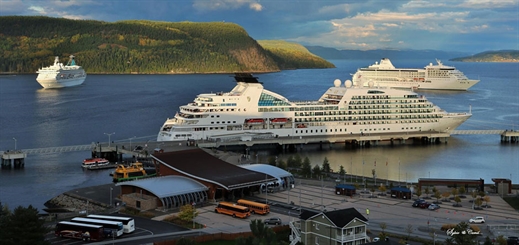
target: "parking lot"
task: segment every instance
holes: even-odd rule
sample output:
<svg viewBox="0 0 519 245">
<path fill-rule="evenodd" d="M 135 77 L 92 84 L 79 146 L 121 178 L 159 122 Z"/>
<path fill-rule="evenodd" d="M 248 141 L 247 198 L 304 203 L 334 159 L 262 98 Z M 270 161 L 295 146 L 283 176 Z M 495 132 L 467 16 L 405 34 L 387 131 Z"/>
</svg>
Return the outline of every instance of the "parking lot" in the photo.
<svg viewBox="0 0 519 245">
<path fill-rule="evenodd" d="M 519 214 L 498 196 L 490 194 L 490 207 L 482 210 L 473 210 L 470 196 L 462 198 L 461 207 L 453 207 L 454 201 L 439 203 L 440 208 L 432 210 L 426 208 L 412 207 L 413 200 L 392 198 L 388 195 L 384 196 L 373 195 L 366 193 L 357 195 L 353 197 L 338 195 L 334 193 L 334 186 L 320 186 L 300 184 L 289 191 L 256 195 L 256 198 L 267 200 L 271 205 L 272 212 L 265 216 L 253 215 L 248 219 L 237 219 L 214 212 L 214 205 L 198 209 L 200 215 L 196 218 L 196 222 L 207 225 L 205 231 L 210 233 L 219 232 L 235 232 L 250 231 L 249 225 L 251 219 L 264 219 L 274 217 L 280 217 L 284 225 L 290 220 L 296 220 L 300 209 L 310 208 L 317 210 L 335 210 L 349 208 L 355 208 L 369 219 L 368 228 L 377 234 L 381 230 L 379 224 L 386 223 L 388 232 L 397 233 L 407 235 L 408 224 L 412 226 L 412 236 L 418 236 L 431 239 L 430 230 L 435 229 L 438 239 L 447 239 L 447 234 L 439 229 L 444 224 L 456 224 L 463 221 L 468 222 L 470 218 L 480 216 L 485 218 L 485 224 L 475 224 L 480 227 L 483 237 L 491 235 L 488 227 L 494 225 L 513 224 L 519 224 Z M 437 200 L 435 198 L 427 199 L 427 195 L 421 195 L 429 203 Z M 366 214 L 366 209 L 369 209 L 369 215 Z"/>
</svg>

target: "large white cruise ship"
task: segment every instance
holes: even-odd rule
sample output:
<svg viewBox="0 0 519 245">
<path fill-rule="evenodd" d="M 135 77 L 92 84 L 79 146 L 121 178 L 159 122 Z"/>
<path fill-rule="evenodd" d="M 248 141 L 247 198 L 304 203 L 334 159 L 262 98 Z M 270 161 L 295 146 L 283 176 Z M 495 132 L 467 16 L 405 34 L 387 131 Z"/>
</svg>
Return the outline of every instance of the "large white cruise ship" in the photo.
<svg viewBox="0 0 519 245">
<path fill-rule="evenodd" d="M 59 88 L 75 86 L 82 84 L 86 78 L 86 74 L 84 70 L 81 66 L 76 65 L 74 58 L 74 55 L 70 55 L 70 58 L 66 66 L 59 62 L 59 58 L 57 55 L 55 58 L 54 64 L 50 66 L 41 68 L 37 71 L 38 75 L 36 79 L 39 84 L 44 88 Z"/>
<path fill-rule="evenodd" d="M 472 115 L 468 113 L 448 113 L 433 104 L 424 97 L 409 90 L 355 86 L 349 79 L 343 83 L 337 79 L 329 89 L 316 101 L 303 101 L 299 102 L 291 101 L 281 95 L 263 88 L 263 84 L 250 74 L 235 74 L 237 85 L 229 92 L 199 94 L 192 103 L 180 107 L 180 111 L 172 118 L 168 118 L 161 128 L 156 141 L 178 141 L 208 139 L 225 136 L 269 133 L 280 137 L 293 136 L 308 136 L 377 133 L 391 133 L 429 131 L 440 132 L 449 134 Z"/>
<path fill-rule="evenodd" d="M 375 86 L 380 86 L 397 88 L 418 89 L 453 90 L 466 90 L 480 81 L 469 79 L 460 71 L 453 67 L 444 65 L 437 59 L 437 65 L 429 64 L 422 69 L 418 68 L 395 68 L 388 58 L 382 58 L 379 64 L 378 62 L 366 68 L 359 68 L 352 78 L 354 83 L 362 84 L 367 87 L 371 80 Z"/>
</svg>

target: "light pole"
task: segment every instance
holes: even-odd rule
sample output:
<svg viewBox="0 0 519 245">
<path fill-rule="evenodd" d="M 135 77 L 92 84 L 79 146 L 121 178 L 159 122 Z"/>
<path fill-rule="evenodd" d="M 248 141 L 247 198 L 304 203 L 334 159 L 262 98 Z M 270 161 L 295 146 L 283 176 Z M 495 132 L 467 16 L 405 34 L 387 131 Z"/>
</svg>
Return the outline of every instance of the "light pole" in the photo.
<svg viewBox="0 0 519 245">
<path fill-rule="evenodd" d="M 110 187 L 110 201 L 109 206 L 112 207 L 112 193 L 113 189 L 114 188 Z"/>
<path fill-rule="evenodd" d="M 17 148 L 17 139 L 13 137 L 14 143 L 15 141 L 14 147 L 15 145 L 14 149 L 16 152 Z"/>
<path fill-rule="evenodd" d="M 130 138 L 130 149 L 128 150 L 133 151 L 132 146 L 132 139 L 136 138 L 136 136 L 134 136 Z"/>
<path fill-rule="evenodd" d="M 193 215 L 192 219 L 193 221 L 193 229 L 195 229 L 195 220 L 194 222 L 195 214 L 195 209 L 196 203 L 194 202 L 192 203 Z"/>
<path fill-rule="evenodd" d="M 108 143 L 109 148 L 111 145 L 111 135 L 115 134 L 115 132 L 111 133 L 103 133 L 108 136 L 109 140 L 108 141 L 109 145 Z"/>
</svg>

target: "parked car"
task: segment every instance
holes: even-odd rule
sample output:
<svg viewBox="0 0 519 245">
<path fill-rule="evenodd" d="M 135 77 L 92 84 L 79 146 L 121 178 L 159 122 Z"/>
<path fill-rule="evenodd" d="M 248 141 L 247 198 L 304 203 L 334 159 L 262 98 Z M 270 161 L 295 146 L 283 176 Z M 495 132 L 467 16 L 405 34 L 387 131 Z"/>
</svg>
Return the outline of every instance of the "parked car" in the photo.
<svg viewBox="0 0 519 245">
<path fill-rule="evenodd" d="M 420 200 L 416 200 L 412 205 L 414 207 L 419 207 L 420 204 L 426 202 L 424 199 L 418 199 Z"/>
<path fill-rule="evenodd" d="M 419 204 L 419 207 L 423 209 L 424 209 L 428 208 L 431 204 L 427 202 L 423 202 Z"/>
<path fill-rule="evenodd" d="M 276 217 L 272 217 L 274 218 L 268 218 L 264 220 L 264 224 L 275 225 L 281 225 L 282 222 L 280 218 Z"/>
<path fill-rule="evenodd" d="M 474 218 L 469 219 L 469 223 L 485 223 L 484 217 L 478 216 L 476 217 L 472 217 Z"/>
<path fill-rule="evenodd" d="M 441 207 L 437 204 L 430 204 L 428 207 L 429 210 L 436 210 L 440 208 Z"/>
</svg>

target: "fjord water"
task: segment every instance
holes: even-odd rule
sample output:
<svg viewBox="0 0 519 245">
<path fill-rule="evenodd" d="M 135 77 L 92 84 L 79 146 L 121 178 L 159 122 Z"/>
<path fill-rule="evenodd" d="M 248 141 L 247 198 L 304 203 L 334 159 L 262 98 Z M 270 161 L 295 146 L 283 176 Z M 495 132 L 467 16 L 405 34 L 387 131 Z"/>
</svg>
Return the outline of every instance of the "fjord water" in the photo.
<svg viewBox="0 0 519 245">
<path fill-rule="evenodd" d="M 151 140 L 149 144 L 154 147 L 156 136 L 165 119 L 174 116 L 179 106 L 190 102 L 200 93 L 228 91 L 236 84 L 230 75 L 89 75 L 82 86 L 56 90 L 43 90 L 35 80 L 36 74 L 29 75 L 0 76 L 0 150 L 26 149 L 89 144 L 93 142 L 107 142 L 111 133 L 110 139 L 115 142 L 126 141 L 135 136 L 134 142 Z M 454 135 L 445 143 L 430 145 L 417 145 L 409 144 L 392 146 L 385 144 L 375 147 L 354 149 L 338 144 L 320 151 L 317 145 L 304 146 L 305 151 L 297 153 L 303 157 L 308 156 L 313 164 L 321 164 L 326 156 L 335 172 L 342 164 L 348 173 L 370 176 L 374 168 L 378 177 L 404 181 L 414 181 L 423 177 L 444 178 L 485 179 L 485 183 L 491 183 L 491 178 L 512 178 L 514 183 L 519 183 L 519 144 L 501 144 L 499 135 Z M 470 130 L 507 129 L 519 130 L 519 63 L 477 63 L 443 62 L 447 65 L 455 66 L 470 78 L 481 79 L 479 83 L 467 91 L 418 91 L 447 112 L 465 112 L 472 110 L 473 116 L 458 128 Z M 83 171 L 80 162 L 90 156 L 90 151 L 80 152 L 34 154 L 27 157 L 24 169 L 0 170 L 0 201 L 10 207 L 33 205 L 41 210 L 45 201 L 64 192 L 77 188 L 110 183 L 110 170 L 94 171 Z M 359 68 L 373 64 L 375 60 L 359 60 L 355 61 L 335 60 L 336 69 L 312 69 L 292 70 L 266 74 L 255 74 L 267 89 L 280 94 L 291 100 L 316 100 L 332 85 L 335 79 L 346 80 Z M 423 67 L 433 60 L 391 60 L 396 67 Z M 258 161 L 265 162 L 269 152 L 258 152 Z M 291 153 L 283 153 L 278 156 L 285 160 Z"/>
</svg>

